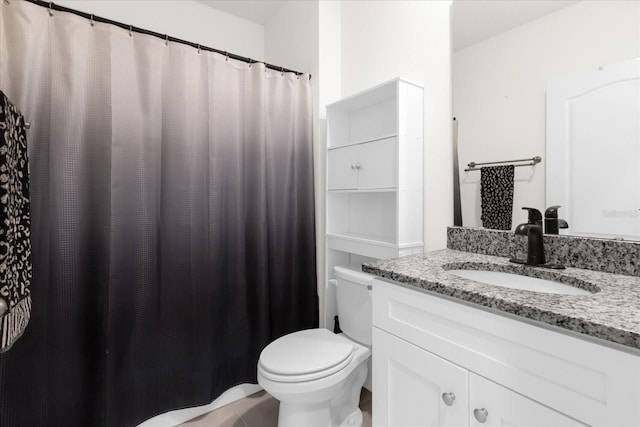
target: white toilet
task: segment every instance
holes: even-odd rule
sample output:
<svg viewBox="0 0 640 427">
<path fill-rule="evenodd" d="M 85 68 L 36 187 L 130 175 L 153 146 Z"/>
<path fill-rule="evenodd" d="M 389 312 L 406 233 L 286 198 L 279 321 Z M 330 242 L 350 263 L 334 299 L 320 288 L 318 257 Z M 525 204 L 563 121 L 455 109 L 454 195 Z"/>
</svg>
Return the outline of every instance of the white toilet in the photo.
<svg viewBox="0 0 640 427">
<path fill-rule="evenodd" d="M 335 334 L 326 329 L 310 329 L 289 334 L 274 341 L 262 351 L 258 365 L 258 382 L 267 392 L 280 401 L 278 427 L 322 427 L 353 426 L 358 427 L 362 425 L 362 414 L 359 408 L 360 392 L 368 373 L 367 363 L 371 353 L 371 281 L 375 276 L 341 267 L 334 267 L 337 286 L 337 304 L 340 323 L 343 334 Z"/>
</svg>

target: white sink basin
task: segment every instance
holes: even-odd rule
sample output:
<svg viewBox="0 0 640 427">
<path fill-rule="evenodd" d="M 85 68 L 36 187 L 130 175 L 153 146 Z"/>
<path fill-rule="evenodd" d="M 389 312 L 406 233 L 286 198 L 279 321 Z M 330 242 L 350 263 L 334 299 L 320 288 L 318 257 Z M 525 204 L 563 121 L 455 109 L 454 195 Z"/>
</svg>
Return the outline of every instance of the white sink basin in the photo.
<svg viewBox="0 0 640 427">
<path fill-rule="evenodd" d="M 571 295 L 592 295 L 590 291 L 554 281 L 515 274 L 495 271 L 473 270 L 456 269 L 447 271 L 456 276 L 487 284 L 515 289 L 547 293 Z"/>
</svg>

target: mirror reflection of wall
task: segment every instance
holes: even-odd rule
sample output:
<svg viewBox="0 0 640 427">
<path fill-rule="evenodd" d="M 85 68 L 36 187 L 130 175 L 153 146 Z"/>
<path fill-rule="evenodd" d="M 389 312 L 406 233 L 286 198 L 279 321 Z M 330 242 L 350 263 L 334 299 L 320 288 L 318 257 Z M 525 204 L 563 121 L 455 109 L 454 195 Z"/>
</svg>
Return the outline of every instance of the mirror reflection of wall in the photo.
<svg viewBox="0 0 640 427">
<path fill-rule="evenodd" d="M 546 89 L 548 80 L 623 61 L 640 56 L 640 1 L 604 1 L 587 0 L 575 2 L 563 2 L 565 7 L 477 43 L 454 50 L 452 67 L 453 77 L 453 112 L 458 121 L 460 174 L 463 226 L 480 226 L 480 173 L 463 171 L 466 163 L 515 159 L 542 156 L 542 163 L 531 167 L 520 167 L 515 169 L 514 209 L 512 227 L 527 221 L 526 213 L 521 207 L 530 206 L 545 210 L 545 167 L 546 163 L 545 142 Z M 465 7 L 454 0 L 452 16 L 454 31 L 457 27 L 455 6 Z M 505 2 L 506 3 L 528 5 L 548 2 Z M 489 5 L 501 1 L 476 2 Z"/>
<path fill-rule="evenodd" d="M 571 235 L 640 240 L 640 57 L 615 64 L 609 64 L 574 75 L 549 80 L 546 98 L 546 204 L 551 205 L 562 205 L 563 216 L 571 225 Z"/>
</svg>

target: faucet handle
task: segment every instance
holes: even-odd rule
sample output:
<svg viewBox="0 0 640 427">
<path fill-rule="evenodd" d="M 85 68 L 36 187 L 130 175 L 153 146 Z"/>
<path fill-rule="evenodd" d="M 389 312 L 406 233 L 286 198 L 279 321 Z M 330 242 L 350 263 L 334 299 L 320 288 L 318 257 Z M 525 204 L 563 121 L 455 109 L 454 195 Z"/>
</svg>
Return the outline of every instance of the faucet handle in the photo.
<svg viewBox="0 0 640 427">
<path fill-rule="evenodd" d="M 566 220 L 558 218 L 558 209 L 562 206 L 558 205 L 554 205 L 546 209 L 545 214 L 545 234 L 559 234 L 558 230 L 568 228 L 568 224 Z"/>
<path fill-rule="evenodd" d="M 545 215 L 544 213 L 545 218 L 558 218 L 558 209 L 562 206 L 558 205 L 548 207 L 545 211 Z"/>
<path fill-rule="evenodd" d="M 523 210 L 527 210 L 528 212 L 528 224 L 533 224 L 535 225 L 542 226 L 542 218 L 543 220 L 542 214 L 538 209 L 529 207 L 522 207 Z"/>
</svg>

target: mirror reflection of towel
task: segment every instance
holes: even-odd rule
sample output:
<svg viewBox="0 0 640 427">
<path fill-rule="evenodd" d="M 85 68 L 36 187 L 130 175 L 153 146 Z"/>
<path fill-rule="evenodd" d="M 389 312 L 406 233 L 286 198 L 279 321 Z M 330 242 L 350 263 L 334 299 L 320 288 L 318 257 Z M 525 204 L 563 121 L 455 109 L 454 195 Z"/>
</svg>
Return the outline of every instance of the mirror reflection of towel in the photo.
<svg viewBox="0 0 640 427">
<path fill-rule="evenodd" d="M 508 165 L 506 166 L 501 166 L 481 167 L 481 174 L 480 190 L 481 194 L 481 219 L 483 227 L 490 229 L 505 230 L 510 230 L 512 222 L 514 182 L 514 165 Z"/>
</svg>

